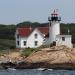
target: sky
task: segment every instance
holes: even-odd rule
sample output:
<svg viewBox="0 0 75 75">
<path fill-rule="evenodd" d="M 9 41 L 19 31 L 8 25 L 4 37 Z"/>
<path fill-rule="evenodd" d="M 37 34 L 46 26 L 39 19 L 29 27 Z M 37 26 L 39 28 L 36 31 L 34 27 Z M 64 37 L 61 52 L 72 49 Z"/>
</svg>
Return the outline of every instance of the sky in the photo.
<svg viewBox="0 0 75 75">
<path fill-rule="evenodd" d="M 50 16 L 50 15 L 54 9 L 58 9 L 62 20 L 61 22 L 66 23 L 75 23 L 75 0 L 0 0 L 0 24 L 15 24 L 26 21 L 37 22 L 43 23 L 48 22 L 48 16 Z"/>
</svg>

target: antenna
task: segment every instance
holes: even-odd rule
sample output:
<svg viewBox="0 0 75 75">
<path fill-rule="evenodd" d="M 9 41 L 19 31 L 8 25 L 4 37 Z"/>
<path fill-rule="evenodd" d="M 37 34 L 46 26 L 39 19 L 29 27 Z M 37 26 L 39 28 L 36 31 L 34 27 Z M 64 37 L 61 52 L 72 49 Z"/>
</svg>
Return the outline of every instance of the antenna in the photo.
<svg viewBox="0 0 75 75">
<path fill-rule="evenodd" d="M 68 36 L 70 34 L 70 30 L 68 28 Z"/>
</svg>

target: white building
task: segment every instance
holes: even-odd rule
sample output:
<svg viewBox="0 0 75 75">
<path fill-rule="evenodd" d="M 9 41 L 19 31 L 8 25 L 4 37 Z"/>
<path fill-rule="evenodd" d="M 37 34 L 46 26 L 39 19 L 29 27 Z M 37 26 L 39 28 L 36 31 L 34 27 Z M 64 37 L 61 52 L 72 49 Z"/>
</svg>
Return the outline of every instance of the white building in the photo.
<svg viewBox="0 0 75 75">
<path fill-rule="evenodd" d="M 16 35 L 15 33 L 16 39 L 16 48 L 28 48 L 26 47 L 35 48 L 41 46 L 43 44 L 45 37 L 48 33 L 49 31 L 48 27 L 40 27 L 35 29 L 29 28 L 17 28 L 16 31 Z"/>
<path fill-rule="evenodd" d="M 61 33 L 60 28 L 60 23 L 61 19 L 56 11 L 54 9 L 54 12 L 50 15 L 52 16 L 48 18 L 49 22 L 49 27 L 39 27 L 34 29 L 30 28 L 18 28 L 17 27 L 15 36 L 16 38 L 16 48 L 28 48 L 26 47 L 34 48 L 38 47 L 42 45 L 49 45 L 53 43 L 55 43 L 57 47 L 58 46 L 64 45 L 71 48 L 72 48 L 72 44 L 71 39 L 72 38 L 71 35 L 60 35 L 60 31 Z"/>
<path fill-rule="evenodd" d="M 56 46 L 59 46 L 64 45 L 70 48 L 72 48 L 72 36 L 70 35 L 63 35 L 65 34 L 61 35 L 60 33 L 61 29 L 60 31 L 60 26 L 61 16 L 60 18 L 58 14 L 54 9 L 54 12 L 50 15 L 52 16 L 48 18 L 49 22 L 49 39 L 50 45 L 52 43 L 56 43 Z"/>
<path fill-rule="evenodd" d="M 56 35 L 56 46 L 64 45 L 70 48 L 72 48 L 73 47 L 71 41 L 72 35 Z"/>
</svg>

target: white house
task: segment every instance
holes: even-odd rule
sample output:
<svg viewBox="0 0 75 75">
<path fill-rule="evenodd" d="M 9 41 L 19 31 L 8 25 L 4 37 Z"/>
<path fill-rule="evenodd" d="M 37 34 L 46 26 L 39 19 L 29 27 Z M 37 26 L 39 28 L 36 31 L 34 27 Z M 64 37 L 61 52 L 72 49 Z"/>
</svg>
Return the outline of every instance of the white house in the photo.
<svg viewBox="0 0 75 75">
<path fill-rule="evenodd" d="M 71 35 L 67 35 L 61 34 L 63 35 L 60 34 L 61 30 L 60 31 L 60 26 L 61 16 L 60 18 L 58 14 L 54 9 L 54 12 L 50 15 L 52 16 L 48 17 L 49 25 L 49 27 L 39 27 L 34 29 L 30 27 L 31 28 L 18 28 L 17 27 L 15 36 L 16 38 L 16 48 L 28 48 L 26 47 L 34 48 L 38 47 L 42 45 L 49 45 L 53 43 L 55 43 L 57 47 L 58 46 L 64 45 L 71 48 L 72 48 L 72 44 L 71 39 L 72 41 L 72 36 Z"/>
<path fill-rule="evenodd" d="M 35 48 L 41 46 L 43 44 L 45 37 L 48 33 L 49 30 L 48 27 L 39 27 L 35 29 L 29 28 L 17 28 L 16 31 L 16 36 L 15 34 L 16 38 L 16 48 L 28 48 L 26 47 Z"/>
</svg>

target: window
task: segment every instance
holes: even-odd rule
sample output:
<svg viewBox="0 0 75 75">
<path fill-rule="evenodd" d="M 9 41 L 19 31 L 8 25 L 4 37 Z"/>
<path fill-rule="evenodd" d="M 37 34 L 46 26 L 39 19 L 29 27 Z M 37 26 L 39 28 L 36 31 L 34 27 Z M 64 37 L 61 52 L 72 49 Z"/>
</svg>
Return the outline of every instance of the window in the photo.
<svg viewBox="0 0 75 75">
<path fill-rule="evenodd" d="M 37 34 L 35 34 L 35 38 L 37 38 Z"/>
<path fill-rule="evenodd" d="M 38 44 L 38 41 L 35 41 L 35 46 L 39 45 Z"/>
<path fill-rule="evenodd" d="M 17 41 L 17 45 L 19 45 L 19 41 Z"/>
<path fill-rule="evenodd" d="M 26 46 L 26 43 L 28 42 L 24 41 L 24 46 Z"/>
<path fill-rule="evenodd" d="M 62 41 L 65 41 L 65 37 L 62 37 Z"/>
<path fill-rule="evenodd" d="M 19 34 L 17 34 L 17 38 L 19 38 Z"/>
</svg>

